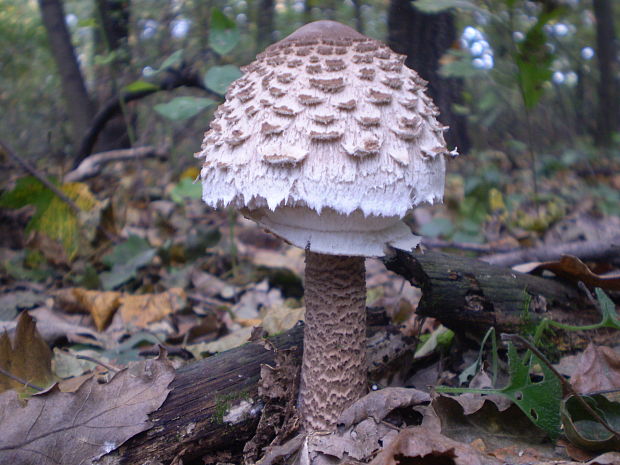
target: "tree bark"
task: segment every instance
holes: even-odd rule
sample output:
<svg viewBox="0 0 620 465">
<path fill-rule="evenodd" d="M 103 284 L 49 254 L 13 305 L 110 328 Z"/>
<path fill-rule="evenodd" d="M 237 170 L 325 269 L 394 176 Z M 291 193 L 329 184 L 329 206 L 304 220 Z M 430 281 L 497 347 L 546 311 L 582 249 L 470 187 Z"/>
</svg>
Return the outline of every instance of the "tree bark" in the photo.
<svg viewBox="0 0 620 465">
<path fill-rule="evenodd" d="M 335 427 L 337 419 L 343 410 L 366 393 L 367 385 L 367 375 L 365 351 L 366 343 L 366 310 L 365 262 L 363 257 L 333 256 L 306 251 L 306 260 L 304 301 L 306 305 L 305 320 L 304 348 L 299 399 L 302 423 L 307 431 L 329 430 Z"/>
<path fill-rule="evenodd" d="M 491 265 L 478 260 L 431 251 L 413 253 L 393 249 L 384 259 L 385 266 L 422 289 L 422 297 L 417 308 L 417 314 L 438 319 L 442 324 L 458 333 L 479 339 L 492 327 L 501 332 L 519 332 L 546 317 L 559 321 L 569 319 L 575 324 L 588 324 L 596 322 L 600 317 L 577 289 L 557 279 L 545 278 L 517 272 L 508 268 Z"/>
<path fill-rule="evenodd" d="M 95 112 L 95 108 L 88 94 L 72 43 L 69 31 L 66 24 L 64 8 L 61 0 L 38 0 L 43 23 L 47 32 L 51 51 L 61 78 L 61 87 L 72 127 L 74 147 L 78 147 L 81 139 L 87 128 Z"/>
<path fill-rule="evenodd" d="M 611 0 L 593 0 L 593 8 L 597 23 L 596 32 L 597 54 L 599 73 L 598 94 L 599 98 L 597 120 L 597 128 L 595 134 L 595 144 L 608 147 L 612 144 L 613 133 L 617 128 L 620 121 L 620 109 L 618 105 L 619 92 L 616 77 L 618 70 L 617 48 L 613 9 Z"/>
<path fill-rule="evenodd" d="M 275 5 L 274 0 L 261 0 L 257 2 L 257 14 L 256 18 L 257 30 L 257 51 L 262 51 L 273 42 L 274 19 Z"/>
<path fill-rule="evenodd" d="M 129 440 L 119 449 L 105 457 L 105 465 L 149 463 L 152 459 L 167 465 L 176 458 L 183 459 L 184 463 L 204 463 L 200 460 L 204 455 L 216 456 L 218 452 L 231 451 L 240 458 L 245 443 L 254 435 L 261 413 L 261 401 L 258 395 L 261 368 L 264 364 L 275 366 L 276 351 L 266 349 L 263 343 L 251 342 L 242 346 L 188 365 L 179 369 L 170 387 L 171 391 L 163 405 L 150 416 L 153 427 Z M 368 365 L 371 376 L 384 379 L 394 371 L 410 365 L 415 343 L 390 326 L 384 311 L 369 311 Z M 304 324 L 300 324 L 280 335 L 269 339 L 270 345 L 278 351 L 289 350 L 293 360 L 300 365 L 302 356 Z M 243 401 L 247 401 L 247 411 L 235 419 L 225 419 L 232 408 L 241 405 Z"/>
<path fill-rule="evenodd" d="M 353 0 L 354 15 L 355 25 L 355 29 L 362 34 L 364 34 L 364 28 L 365 30 L 362 14 L 362 0 Z"/>
<path fill-rule="evenodd" d="M 466 153 L 470 146 L 465 117 L 454 113 L 451 104 L 461 102 L 462 83 L 460 79 L 451 78 L 447 79 L 439 75 L 439 60 L 449 49 L 457 39 L 453 12 L 447 12 L 436 14 L 426 14 L 419 11 L 411 5 L 411 0 L 391 0 L 388 15 L 388 45 L 395 51 L 407 56 L 405 64 L 416 71 L 423 78 L 429 82 L 428 91 L 441 113 L 439 117 L 440 121 L 451 128 L 446 134 L 447 143 L 450 147 L 457 146 L 461 153 Z"/>
<path fill-rule="evenodd" d="M 104 56 L 112 54 L 112 59 L 105 64 L 95 66 L 95 86 L 96 98 L 98 102 L 104 102 L 118 94 L 120 88 L 131 79 L 129 75 L 131 57 L 129 45 L 130 0 L 96 0 L 96 11 L 95 18 L 99 25 L 96 36 L 96 42 L 97 53 Z M 131 116 L 124 108 L 123 111 L 117 114 L 107 122 L 98 139 L 95 148 L 97 152 L 128 148 L 131 146 L 128 124 L 131 124 Z"/>
</svg>

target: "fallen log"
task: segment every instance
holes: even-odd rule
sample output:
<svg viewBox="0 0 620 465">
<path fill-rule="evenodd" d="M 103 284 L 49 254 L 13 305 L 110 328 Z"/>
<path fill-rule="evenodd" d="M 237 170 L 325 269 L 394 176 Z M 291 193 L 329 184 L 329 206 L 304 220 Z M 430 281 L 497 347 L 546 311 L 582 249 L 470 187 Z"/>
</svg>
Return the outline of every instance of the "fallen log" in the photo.
<svg viewBox="0 0 620 465">
<path fill-rule="evenodd" d="M 568 319 L 574 324 L 589 324 L 599 320 L 600 316 L 582 293 L 575 287 L 554 278 L 541 277 L 517 272 L 508 268 L 493 265 L 471 258 L 431 251 L 411 253 L 391 248 L 384 260 L 385 267 L 400 275 L 422 290 L 422 297 L 418 305 L 417 315 L 437 318 L 442 324 L 458 333 L 466 333 L 478 339 L 492 326 L 499 332 L 515 332 L 522 331 L 543 318 L 549 318 L 562 322 Z"/>
<path fill-rule="evenodd" d="M 111 464 L 182 463 L 200 463 L 203 456 L 218 457 L 218 453 L 232 450 L 240 454 L 244 444 L 253 436 L 261 414 L 262 402 L 258 395 L 261 364 L 274 365 L 275 353 L 258 340 L 180 368 L 170 386 L 171 391 L 163 405 L 149 416 L 154 427 L 132 438 L 119 448 L 104 457 L 98 463 Z M 390 366 L 410 366 L 402 361 L 405 357 L 411 359 L 415 348 L 414 342 L 389 325 L 384 312 L 369 311 L 369 370 L 372 377 L 385 376 Z M 278 351 L 289 350 L 294 360 L 300 365 L 303 346 L 303 324 L 299 323 L 292 329 L 270 339 L 270 345 Z"/>
</svg>

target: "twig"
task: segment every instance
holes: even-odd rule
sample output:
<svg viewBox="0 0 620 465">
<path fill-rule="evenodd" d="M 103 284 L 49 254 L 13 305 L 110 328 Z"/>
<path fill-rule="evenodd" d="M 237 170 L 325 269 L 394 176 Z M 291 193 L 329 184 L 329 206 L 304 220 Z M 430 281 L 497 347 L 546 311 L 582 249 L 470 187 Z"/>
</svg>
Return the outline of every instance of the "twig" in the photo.
<svg viewBox="0 0 620 465">
<path fill-rule="evenodd" d="M 40 387 L 22 379 L 14 375 L 0 367 L 0 374 L 1 374 L 25 386 L 40 392 L 44 390 L 44 388 Z"/>
<path fill-rule="evenodd" d="M 145 158 L 165 158 L 167 149 L 157 149 L 151 146 L 145 146 L 135 148 L 114 150 L 98 153 L 88 157 L 75 169 L 64 175 L 64 182 L 75 182 L 85 180 L 98 174 L 104 165 L 112 162 L 124 160 L 135 160 Z"/>
<path fill-rule="evenodd" d="M 60 199 L 68 205 L 77 216 L 81 210 L 75 203 L 75 202 L 68 197 L 56 186 L 50 181 L 39 171 L 12 151 L 9 147 L 0 141 L 0 150 L 5 153 L 22 168 L 36 178 L 50 190 Z"/>
<path fill-rule="evenodd" d="M 521 263 L 536 261 L 550 261 L 558 259 L 563 255 L 572 255 L 583 260 L 603 260 L 607 262 L 620 263 L 620 236 L 615 236 L 604 240 L 588 241 L 579 241 L 566 243 L 555 245 L 547 245 L 535 248 L 526 249 L 505 253 L 500 253 L 478 257 L 479 259 L 488 263 L 501 266 L 509 266 Z"/>
<path fill-rule="evenodd" d="M 559 379 L 565 391 L 577 399 L 577 400 L 588 413 L 607 430 L 618 439 L 620 439 L 620 433 L 616 431 L 584 400 L 582 396 L 575 391 L 572 386 L 555 368 L 540 351 L 529 341 L 520 335 L 518 334 L 502 334 L 502 339 L 504 340 L 517 341 L 528 349 Z"/>
<path fill-rule="evenodd" d="M 94 358 L 86 355 L 75 354 L 71 354 L 74 355 L 77 359 L 82 360 L 84 360 L 89 361 L 98 365 L 102 366 L 110 371 L 114 373 L 118 373 L 120 370 L 112 366 Z"/>
</svg>

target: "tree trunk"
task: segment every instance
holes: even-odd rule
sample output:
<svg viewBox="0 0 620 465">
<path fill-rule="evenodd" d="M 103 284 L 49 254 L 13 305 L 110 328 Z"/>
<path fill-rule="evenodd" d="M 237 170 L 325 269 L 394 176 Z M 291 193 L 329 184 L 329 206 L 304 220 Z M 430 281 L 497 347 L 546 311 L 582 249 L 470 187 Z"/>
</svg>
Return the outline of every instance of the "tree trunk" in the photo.
<svg viewBox="0 0 620 465">
<path fill-rule="evenodd" d="M 355 29 L 362 34 L 364 34 L 364 24 L 362 14 L 362 0 L 353 0 L 354 13 L 355 25 Z"/>
<path fill-rule="evenodd" d="M 605 146 L 609 147 L 612 143 L 612 136 L 620 121 L 620 108 L 618 104 L 619 93 L 616 78 L 618 67 L 616 36 L 614 26 L 614 14 L 611 0 L 593 0 L 593 8 L 597 23 L 596 31 L 597 53 L 599 72 L 598 94 L 599 98 L 597 121 L 597 128 L 595 134 L 595 143 L 600 146 Z"/>
<path fill-rule="evenodd" d="M 461 102 L 462 80 L 453 78 L 447 79 L 439 75 L 439 60 L 449 49 L 457 39 L 456 34 L 454 16 L 450 11 L 437 14 L 426 14 L 419 11 L 411 5 L 411 0 L 391 0 L 388 15 L 388 44 L 395 51 L 407 56 L 406 65 L 418 72 L 420 76 L 429 82 L 428 91 L 441 113 L 439 120 L 451 128 L 446 135 L 447 142 L 450 147 L 457 146 L 461 153 L 465 153 L 469 150 L 470 144 L 464 116 L 455 114 L 451 104 Z"/>
<path fill-rule="evenodd" d="M 71 40 L 70 34 L 66 24 L 64 8 L 61 0 L 38 0 L 43 23 L 46 29 L 51 51 L 61 78 L 61 87 L 72 127 L 73 141 L 74 147 L 78 147 L 82 137 L 86 132 L 95 111 L 94 105 L 89 97 Z"/>
<path fill-rule="evenodd" d="M 261 0 L 257 2 L 257 8 L 258 8 L 256 17 L 257 31 L 257 51 L 262 51 L 273 42 L 274 18 L 275 5 L 274 0 Z"/>
<path fill-rule="evenodd" d="M 130 60 L 130 50 L 128 42 L 130 17 L 130 0 L 96 0 L 96 13 L 95 18 L 100 26 L 98 30 L 96 47 L 99 54 L 103 55 L 114 54 L 113 59 L 105 64 L 96 66 L 95 75 L 97 102 L 104 102 L 119 94 L 119 89 L 129 81 Z M 100 152 L 127 148 L 131 146 L 127 124 L 131 119 L 130 115 L 124 113 L 124 107 L 121 112 L 113 118 L 109 120 L 100 135 L 94 148 L 94 152 Z"/>
<path fill-rule="evenodd" d="M 305 0 L 304 2 L 303 21 L 305 24 L 309 23 L 313 21 L 312 9 L 314 6 L 314 1 L 312 0 Z"/>
</svg>

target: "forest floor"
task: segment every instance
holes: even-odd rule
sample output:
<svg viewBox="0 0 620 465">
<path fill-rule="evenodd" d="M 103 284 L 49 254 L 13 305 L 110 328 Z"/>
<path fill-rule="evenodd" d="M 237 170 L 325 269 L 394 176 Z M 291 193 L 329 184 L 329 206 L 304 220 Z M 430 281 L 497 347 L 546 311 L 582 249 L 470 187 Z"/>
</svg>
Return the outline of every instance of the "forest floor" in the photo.
<svg viewBox="0 0 620 465">
<path fill-rule="evenodd" d="M 166 367 L 180 367 L 245 344 L 259 325 L 268 337 L 292 329 L 303 316 L 304 251 L 291 246 L 232 211 L 215 211 L 202 204 L 196 168 L 171 174 L 162 160 L 112 163 L 93 179 L 59 186 L 83 211 L 79 216 L 35 179 L 5 162 L 6 181 L 0 188 L 0 327 L 0 427 L 0 463 L 25 463 L 35 455 L 44 463 L 75 463 L 107 453 L 147 427 L 146 418 L 164 402 L 175 371 L 164 367 L 156 380 L 122 378 L 122 390 L 109 380 L 127 375 L 126 366 L 157 357 L 163 347 L 167 353 Z M 380 259 L 367 259 L 367 306 L 383 310 L 403 335 L 416 340 L 408 359 L 373 381 L 377 388 L 406 387 L 411 391 L 399 393 L 397 414 L 384 406 L 390 403 L 376 391 L 371 402 L 381 406 L 381 418 L 367 434 L 377 446 L 326 439 L 321 449 L 333 457 L 349 457 L 349 463 L 415 463 L 433 457 L 440 463 L 470 464 L 479 463 L 620 463 L 620 404 L 620 343 L 617 306 L 620 301 L 620 159 L 612 157 L 596 164 L 567 156 L 541 158 L 537 202 L 532 201 L 531 171 L 503 154 L 491 152 L 464 157 L 450 166 L 444 205 L 419 207 L 408 220 L 415 232 L 425 237 L 423 247 L 485 260 L 523 272 L 537 271 L 561 277 L 579 290 L 579 281 L 587 284 L 604 323 L 584 332 L 581 345 L 561 347 L 539 346 L 545 361 L 522 350 L 511 352 L 491 334 L 484 345 L 445 327 L 440 320 L 415 315 L 422 292 L 401 276 L 388 271 Z M 90 411 L 108 440 L 78 450 L 62 462 L 47 453 L 54 445 L 85 434 L 85 424 L 69 420 Z M 205 453 L 200 463 L 239 463 L 238 449 L 229 456 Z M 439 386 L 494 390 L 493 394 L 437 392 Z M 574 397 L 584 394 L 601 417 L 594 419 Z M 546 366 L 545 359 L 572 386 L 569 391 Z M 101 414 L 110 403 L 116 404 L 116 415 Z M 150 402 L 131 402 L 138 391 Z M 25 407 L 12 392 L 30 399 Z M 536 338 L 537 333 L 523 331 L 524 338 Z M 84 401 L 78 412 L 72 410 L 77 400 Z M 83 397 L 87 388 L 98 395 Z M 570 249 L 569 259 L 559 260 Z"/>
</svg>

